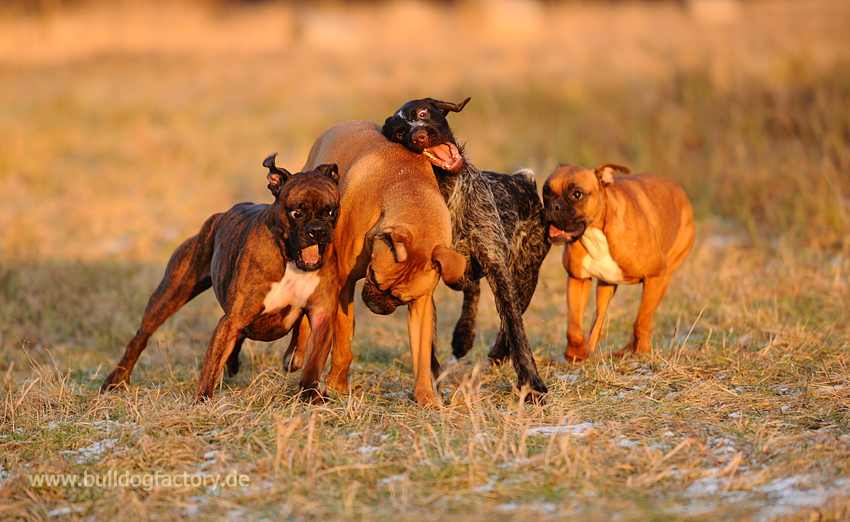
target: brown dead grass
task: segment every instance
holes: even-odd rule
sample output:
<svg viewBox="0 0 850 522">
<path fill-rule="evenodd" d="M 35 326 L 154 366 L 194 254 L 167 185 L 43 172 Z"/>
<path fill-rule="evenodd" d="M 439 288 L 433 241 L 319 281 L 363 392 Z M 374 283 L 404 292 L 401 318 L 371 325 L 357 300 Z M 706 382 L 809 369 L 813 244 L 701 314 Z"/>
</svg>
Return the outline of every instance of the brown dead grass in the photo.
<svg viewBox="0 0 850 522">
<path fill-rule="evenodd" d="M 850 36 L 845 2 L 690 2 L 685 10 L 673 4 L 539 4 L 503 0 L 449 5 L 408 2 L 299 6 L 272 3 L 238 8 L 171 3 L 50 9 L 23 17 L 0 16 L 0 342 L 3 405 L 0 417 L 0 519 L 173 519 L 196 516 L 218 519 L 532 519 L 691 520 L 848 519 L 848 310 L 850 306 L 850 118 Z M 499 325 L 486 289 L 476 345 L 469 360 L 446 364 L 443 412 L 420 411 L 410 398 L 412 384 L 404 317 L 378 317 L 359 307 L 351 393 L 318 408 L 294 398 L 295 377 L 279 373 L 282 343 L 246 345 L 243 374 L 226 380 L 210 405 L 189 406 L 199 362 L 220 310 L 212 295 L 201 296 L 164 325 L 139 362 L 129 392 L 101 397 L 95 391 L 133 331 L 171 250 L 210 214 L 243 200 L 268 201 L 260 160 L 275 150 L 286 168 L 299 168 L 315 136 L 335 122 L 358 118 L 379 121 L 406 100 L 425 95 L 457 100 L 471 94 L 473 102 L 451 121 L 477 166 L 501 170 L 532 166 L 541 182 L 559 161 L 590 165 L 613 161 L 671 176 L 688 189 L 698 214 L 698 241 L 658 313 L 653 357 L 612 361 L 606 354 L 624 343 L 639 302 L 639 288 L 621 288 L 612 304 L 601 356 L 584 366 L 563 365 L 566 308 L 564 275 L 557 248 L 547 260 L 525 323 L 552 397 L 543 407 L 517 407 L 511 368 L 486 367 L 485 356 Z M 105 473 L 110 470 L 138 473 L 243 473 L 251 486 L 235 489 L 34 487 L 29 478 L 45 473 Z M 459 295 L 439 287 L 440 347 L 448 346 L 450 327 L 459 312 Z M 562 426 L 561 433 L 534 436 L 528 429 Z"/>
</svg>

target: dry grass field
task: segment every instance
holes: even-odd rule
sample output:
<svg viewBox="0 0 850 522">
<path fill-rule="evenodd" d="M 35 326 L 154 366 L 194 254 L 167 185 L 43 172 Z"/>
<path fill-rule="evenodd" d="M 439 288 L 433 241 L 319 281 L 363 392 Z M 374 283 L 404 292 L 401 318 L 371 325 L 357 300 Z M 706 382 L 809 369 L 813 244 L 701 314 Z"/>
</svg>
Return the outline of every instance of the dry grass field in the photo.
<svg viewBox="0 0 850 522">
<path fill-rule="evenodd" d="M 683 3 L 536 3 L 517 0 L 467 0 L 454 3 L 390 2 L 307 4 L 82 3 L 40 2 L 36 10 L 0 3 L 0 513 L 1 520 L 278 520 L 849 520 L 850 508 L 850 4 L 844 2 L 696 0 Z M 171 251 L 210 215 L 240 201 L 269 202 L 262 159 L 279 151 L 278 165 L 298 170 L 321 130 L 346 119 L 382 120 L 406 100 L 426 96 L 472 103 L 449 119 L 477 167 L 505 171 L 532 166 L 541 184 L 559 161 L 590 166 L 610 161 L 672 177 L 692 196 L 698 239 L 657 314 L 652 357 L 612 359 L 634 320 L 641 289 L 622 287 L 611 306 L 602 353 L 585 365 L 565 364 L 566 281 L 558 247 L 548 257 L 525 323 L 551 398 L 542 405 L 518 406 L 511 367 L 488 367 L 485 357 L 499 327 L 491 296 L 485 288 L 475 349 L 464 361 L 451 361 L 448 344 L 462 297 L 440 285 L 437 298 L 445 409 L 423 412 L 412 399 L 412 374 L 404 315 L 374 316 L 358 301 L 351 393 L 315 407 L 294 397 L 297 376 L 280 372 L 284 343 L 246 343 L 241 374 L 224 380 L 209 404 L 191 405 L 200 362 L 221 311 L 210 292 L 194 300 L 160 329 L 137 366 L 128 392 L 102 396 L 96 392 L 135 329 Z"/>
</svg>

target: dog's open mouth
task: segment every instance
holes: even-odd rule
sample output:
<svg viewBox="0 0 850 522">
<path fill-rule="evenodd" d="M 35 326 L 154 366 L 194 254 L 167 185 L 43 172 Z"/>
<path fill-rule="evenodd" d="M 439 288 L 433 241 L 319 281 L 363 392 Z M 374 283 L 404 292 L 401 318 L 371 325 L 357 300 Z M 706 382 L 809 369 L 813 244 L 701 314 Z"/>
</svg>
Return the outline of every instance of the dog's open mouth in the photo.
<svg viewBox="0 0 850 522">
<path fill-rule="evenodd" d="M 558 228 L 553 224 L 550 223 L 548 229 L 548 234 L 550 242 L 555 245 L 570 244 L 581 238 L 586 228 L 585 224 L 580 224 L 574 229 L 570 231 L 565 231 Z"/>
<path fill-rule="evenodd" d="M 449 142 L 444 143 L 427 148 L 423 150 L 423 155 L 435 166 L 451 172 L 458 170 L 460 168 L 463 159 L 456 145 Z"/>
<path fill-rule="evenodd" d="M 296 266 L 300 269 L 306 271 L 312 271 L 320 269 L 323 264 L 323 257 L 327 244 L 316 244 L 300 249 L 296 255 Z"/>
</svg>

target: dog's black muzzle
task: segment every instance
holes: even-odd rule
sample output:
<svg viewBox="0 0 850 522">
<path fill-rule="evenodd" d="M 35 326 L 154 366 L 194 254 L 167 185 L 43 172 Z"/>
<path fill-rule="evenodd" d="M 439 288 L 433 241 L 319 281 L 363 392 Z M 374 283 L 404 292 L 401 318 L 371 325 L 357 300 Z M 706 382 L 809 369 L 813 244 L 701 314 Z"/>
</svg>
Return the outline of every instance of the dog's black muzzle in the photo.
<svg viewBox="0 0 850 522">
<path fill-rule="evenodd" d="M 328 245 L 333 241 L 333 228 L 324 223 L 319 221 L 315 221 L 304 225 L 294 236 L 289 245 L 297 267 L 304 271 L 314 271 L 322 268 L 324 254 Z"/>
<path fill-rule="evenodd" d="M 559 199 L 555 199 L 546 203 L 544 210 L 544 221 L 546 228 L 546 234 L 551 244 L 557 245 L 571 244 L 580 239 L 586 228 L 586 223 L 577 216 L 575 210 L 569 205 Z"/>
<path fill-rule="evenodd" d="M 364 302 L 373 313 L 380 315 L 388 315 L 393 313 L 397 307 L 408 304 L 393 296 L 387 291 L 382 291 L 375 282 L 373 274 L 370 269 L 367 274 L 363 287 L 361 295 Z"/>
</svg>

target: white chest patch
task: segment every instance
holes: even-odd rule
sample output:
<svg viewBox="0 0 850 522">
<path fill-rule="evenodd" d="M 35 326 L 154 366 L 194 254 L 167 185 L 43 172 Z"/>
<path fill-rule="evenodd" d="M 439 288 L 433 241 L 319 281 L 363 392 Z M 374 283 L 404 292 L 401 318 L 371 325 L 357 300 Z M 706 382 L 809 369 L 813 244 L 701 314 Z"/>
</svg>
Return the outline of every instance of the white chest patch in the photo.
<svg viewBox="0 0 850 522">
<path fill-rule="evenodd" d="M 587 251 L 589 255 L 582 260 L 582 277 L 588 278 L 595 277 L 606 282 L 614 284 L 622 284 L 626 283 L 624 279 L 622 270 L 613 259 L 610 254 L 607 238 L 601 230 L 596 228 L 588 228 L 579 240 Z"/>
<path fill-rule="evenodd" d="M 272 283 L 271 288 L 264 300 L 264 313 L 271 313 L 287 306 L 291 307 L 285 322 L 288 328 L 295 321 L 318 285 L 320 280 L 318 271 L 306 272 L 298 269 L 294 261 L 288 263 L 284 277 L 280 282 Z"/>
</svg>

